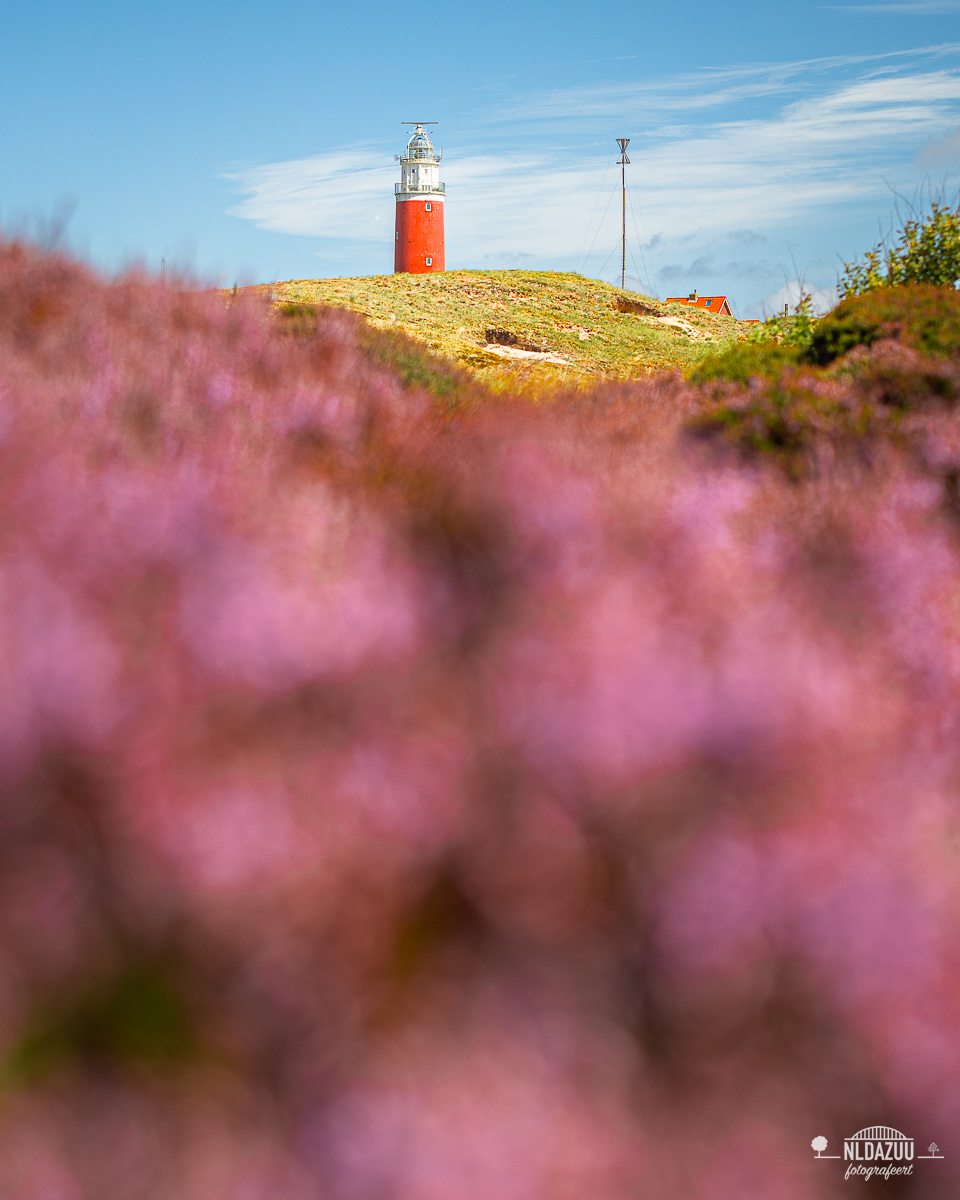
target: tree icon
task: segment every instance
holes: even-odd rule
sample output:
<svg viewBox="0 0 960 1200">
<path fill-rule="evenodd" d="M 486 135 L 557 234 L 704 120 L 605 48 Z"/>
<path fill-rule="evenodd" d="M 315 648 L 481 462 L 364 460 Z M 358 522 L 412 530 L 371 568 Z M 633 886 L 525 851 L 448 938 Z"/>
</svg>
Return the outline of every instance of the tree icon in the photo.
<svg viewBox="0 0 960 1200">
<path fill-rule="evenodd" d="M 817 1157 L 820 1157 L 822 1153 L 827 1147 L 829 1141 L 822 1135 L 814 1138 L 811 1144 L 812 1148 L 817 1152 Z"/>
<path fill-rule="evenodd" d="M 935 1143 L 931 1143 L 928 1148 L 928 1150 L 931 1155 L 935 1155 L 938 1153 L 939 1149 L 938 1145 Z"/>
</svg>

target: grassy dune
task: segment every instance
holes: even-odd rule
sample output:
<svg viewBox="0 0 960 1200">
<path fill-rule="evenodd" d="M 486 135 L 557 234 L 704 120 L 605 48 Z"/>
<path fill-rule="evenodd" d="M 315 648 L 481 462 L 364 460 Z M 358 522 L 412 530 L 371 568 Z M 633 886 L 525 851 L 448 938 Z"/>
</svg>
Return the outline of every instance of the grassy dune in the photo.
<svg viewBox="0 0 960 1200">
<path fill-rule="evenodd" d="M 599 376 L 624 379 L 670 369 L 690 370 L 709 353 L 720 351 L 735 342 L 743 326 L 736 320 L 677 305 L 670 305 L 571 273 L 512 271 L 457 271 L 418 276 L 404 275 L 292 281 L 254 289 L 271 295 L 278 305 L 296 302 L 340 306 L 362 313 L 375 327 L 406 332 L 494 388 L 588 381 Z M 487 331 L 493 329 L 512 335 L 522 349 L 550 354 L 558 363 L 506 357 L 489 343 Z M 617 308 L 618 298 L 649 310 L 624 313 Z"/>
</svg>

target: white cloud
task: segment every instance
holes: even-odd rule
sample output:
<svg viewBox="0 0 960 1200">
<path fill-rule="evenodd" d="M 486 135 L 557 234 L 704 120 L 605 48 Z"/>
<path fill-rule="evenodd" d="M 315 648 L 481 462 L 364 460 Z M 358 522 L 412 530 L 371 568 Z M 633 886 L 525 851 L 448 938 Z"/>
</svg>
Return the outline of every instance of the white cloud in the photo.
<svg viewBox="0 0 960 1200">
<path fill-rule="evenodd" d="M 960 164 L 960 125 L 956 129 L 948 130 L 942 137 L 928 139 L 919 150 L 914 161 L 916 166 L 922 169 L 929 169 L 948 168 Z"/>
<path fill-rule="evenodd" d="M 789 306 L 791 313 L 806 295 L 811 298 L 811 312 L 815 315 L 821 315 L 831 310 L 838 303 L 838 295 L 836 286 L 816 287 L 803 280 L 789 280 L 780 288 L 769 293 L 765 298 L 762 306 L 764 315 L 774 315 L 783 312 L 785 305 Z"/>
</svg>

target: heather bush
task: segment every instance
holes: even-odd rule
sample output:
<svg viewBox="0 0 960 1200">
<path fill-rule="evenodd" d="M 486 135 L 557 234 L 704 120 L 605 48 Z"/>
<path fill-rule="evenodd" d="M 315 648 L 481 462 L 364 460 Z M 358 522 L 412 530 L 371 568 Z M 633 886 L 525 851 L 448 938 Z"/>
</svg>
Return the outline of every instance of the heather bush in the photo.
<svg viewBox="0 0 960 1200">
<path fill-rule="evenodd" d="M 960 903 L 957 730 L 960 713 L 957 510 L 960 434 L 949 396 L 956 365 L 886 341 L 857 350 L 831 379 L 797 374 L 793 399 L 725 382 L 698 389 L 673 375 L 556 397 L 548 407 L 506 397 L 449 407 L 365 350 L 361 325 L 334 310 L 280 317 L 258 304 L 153 287 L 134 277 L 106 284 L 71 262 L 12 243 L 0 246 L 0 746 L 0 1053 L 0 1194 L 24 1198 L 547 1200 L 807 1198 L 839 1195 L 842 1170 L 809 1150 L 815 1134 L 836 1145 L 864 1125 L 890 1123 L 945 1154 L 899 1182 L 899 1195 L 951 1196 L 960 1170 Z M 798 454 L 818 470 L 783 473 L 777 458 L 701 434 L 715 407 L 807 405 L 816 430 Z M 840 412 L 850 454 L 831 436 Z"/>
</svg>

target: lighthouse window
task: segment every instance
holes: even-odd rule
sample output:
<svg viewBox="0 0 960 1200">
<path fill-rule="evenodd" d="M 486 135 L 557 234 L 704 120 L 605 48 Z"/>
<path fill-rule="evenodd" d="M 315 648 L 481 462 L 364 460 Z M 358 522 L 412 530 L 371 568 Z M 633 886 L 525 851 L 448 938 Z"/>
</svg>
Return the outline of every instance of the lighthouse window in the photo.
<svg viewBox="0 0 960 1200">
<path fill-rule="evenodd" d="M 431 211 L 432 209 L 432 205 L 430 202 L 426 202 L 425 207 L 426 211 Z"/>
<path fill-rule="evenodd" d="M 399 240 L 399 231 L 396 231 L 395 236 L 395 240 Z"/>
<path fill-rule="evenodd" d="M 432 257 L 427 256 L 429 257 L 426 257 L 426 265 L 431 267 L 432 263 Z"/>
</svg>

